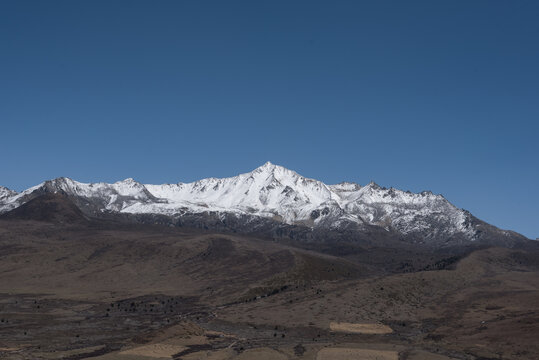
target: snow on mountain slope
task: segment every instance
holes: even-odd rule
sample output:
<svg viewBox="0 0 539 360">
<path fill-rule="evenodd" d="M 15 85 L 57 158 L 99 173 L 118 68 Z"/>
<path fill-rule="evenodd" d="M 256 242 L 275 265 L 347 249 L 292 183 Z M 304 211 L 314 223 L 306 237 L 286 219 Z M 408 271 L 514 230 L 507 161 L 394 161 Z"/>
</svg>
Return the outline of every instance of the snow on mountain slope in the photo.
<svg viewBox="0 0 539 360">
<path fill-rule="evenodd" d="M 9 198 L 15 196 L 17 193 L 5 187 L 1 186 L 0 187 L 0 202 L 3 199 Z"/>
<path fill-rule="evenodd" d="M 443 196 L 425 192 L 417 194 L 393 189 L 382 188 L 374 183 L 363 186 L 353 183 L 343 183 L 335 185 L 327 185 L 317 180 L 305 178 L 295 172 L 269 162 L 251 172 L 228 178 L 209 178 L 190 183 L 154 185 L 144 185 L 130 179 L 110 184 L 103 183 L 85 184 L 66 178 L 51 180 L 17 194 L 0 189 L 0 212 L 4 212 L 19 206 L 30 199 L 34 194 L 42 192 L 60 192 L 90 201 L 102 211 L 142 214 L 146 213 L 172 216 L 188 213 L 215 212 L 240 214 L 269 218 L 291 224 L 298 224 L 315 227 L 335 228 L 351 223 L 358 226 L 375 225 L 382 227 L 388 231 L 395 230 L 404 235 L 417 234 L 424 238 L 437 237 L 448 237 L 458 234 L 470 240 L 474 240 L 475 230 L 469 220 L 470 214 L 452 205 Z"/>
<path fill-rule="evenodd" d="M 239 175 L 235 177 L 221 179 L 211 178 L 185 184 L 181 183 L 174 185 L 144 185 L 156 197 L 166 199 L 170 203 L 180 204 L 186 207 L 196 207 L 202 210 L 221 211 L 233 211 L 267 217 L 280 217 L 284 222 L 292 223 L 299 220 L 308 219 L 311 211 L 322 204 L 331 200 L 333 194 L 326 185 L 318 181 L 304 178 L 293 171 L 269 163 L 262 166 L 249 173 Z M 128 210 L 135 212 L 145 212 L 146 205 L 137 206 Z"/>
<path fill-rule="evenodd" d="M 39 184 L 20 193 L 16 193 L 0 202 L 0 212 L 8 211 L 21 205 L 32 198 L 33 194 L 46 193 L 64 193 L 70 196 L 74 196 L 82 198 L 91 199 L 98 202 L 104 209 L 112 211 L 121 211 L 124 207 L 136 202 L 156 201 L 157 200 L 147 191 L 145 187 L 132 179 L 128 179 L 111 184 L 101 183 L 81 183 L 68 178 L 62 177 Z"/>
</svg>

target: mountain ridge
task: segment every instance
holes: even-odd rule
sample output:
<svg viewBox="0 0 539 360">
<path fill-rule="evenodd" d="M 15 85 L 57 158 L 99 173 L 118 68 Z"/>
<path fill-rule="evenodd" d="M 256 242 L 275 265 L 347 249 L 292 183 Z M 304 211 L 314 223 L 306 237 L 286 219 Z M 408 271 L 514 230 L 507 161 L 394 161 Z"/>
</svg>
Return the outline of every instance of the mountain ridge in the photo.
<svg viewBox="0 0 539 360">
<path fill-rule="evenodd" d="M 244 219 L 260 218 L 294 226 L 337 231 L 351 228 L 360 233 L 374 226 L 388 233 L 396 233 L 407 241 L 425 243 L 473 242 L 482 238 L 487 227 L 489 236 L 514 238 L 516 233 L 498 229 L 477 219 L 467 211 L 456 207 L 441 195 L 426 191 L 418 193 L 382 187 L 371 181 L 365 186 L 350 182 L 328 185 L 320 181 L 302 176 L 296 172 L 270 162 L 266 163 L 250 172 L 227 178 L 208 178 L 188 183 L 165 184 L 157 185 L 140 183 L 130 178 L 110 184 L 104 183 L 83 183 L 64 177 L 46 181 L 19 193 L 14 192 L 6 188 L 0 188 L 0 214 L 12 210 L 43 193 L 60 193 L 77 198 L 76 205 L 96 216 L 105 213 L 139 215 L 158 215 L 176 219 L 189 215 L 211 213 L 222 219 L 225 214 Z"/>
</svg>

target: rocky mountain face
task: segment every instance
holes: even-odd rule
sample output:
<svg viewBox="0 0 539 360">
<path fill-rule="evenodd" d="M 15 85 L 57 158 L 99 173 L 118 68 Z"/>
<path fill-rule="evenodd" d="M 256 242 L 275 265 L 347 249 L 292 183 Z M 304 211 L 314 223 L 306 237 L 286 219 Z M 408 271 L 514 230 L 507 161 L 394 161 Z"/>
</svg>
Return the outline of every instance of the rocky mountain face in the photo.
<svg viewBox="0 0 539 360">
<path fill-rule="evenodd" d="M 0 201 L 15 196 L 17 193 L 5 187 L 1 186 L 0 187 Z"/>
<path fill-rule="evenodd" d="M 8 212 L 43 194 L 56 193 L 67 195 L 85 214 L 96 217 L 117 215 L 129 219 L 144 222 L 166 223 L 170 225 L 202 227 L 243 232 L 257 232 L 272 236 L 298 236 L 304 239 L 330 239 L 337 234 L 354 239 L 388 239 L 437 246 L 448 246 L 467 243 L 492 242 L 507 245 L 526 238 L 513 232 L 498 229 L 477 219 L 467 211 L 457 208 L 442 196 L 429 192 L 413 193 L 390 188 L 383 188 L 372 182 L 364 186 L 353 183 L 327 185 L 317 180 L 306 178 L 293 171 L 269 162 L 251 172 L 228 178 L 209 178 L 190 183 L 165 184 L 161 185 L 142 184 L 130 179 L 111 184 L 103 183 L 81 183 L 64 177 L 48 181 L 19 193 L 0 187 L 0 213 Z"/>
</svg>

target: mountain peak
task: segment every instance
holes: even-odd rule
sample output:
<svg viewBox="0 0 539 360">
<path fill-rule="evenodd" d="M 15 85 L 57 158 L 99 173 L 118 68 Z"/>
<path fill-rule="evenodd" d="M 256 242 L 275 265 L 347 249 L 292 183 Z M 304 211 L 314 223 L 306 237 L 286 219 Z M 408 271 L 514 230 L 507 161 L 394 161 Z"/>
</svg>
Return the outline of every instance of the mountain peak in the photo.
<svg viewBox="0 0 539 360">
<path fill-rule="evenodd" d="M 294 171 L 284 167 L 280 165 L 277 165 L 269 161 L 267 162 L 261 166 L 253 170 L 251 173 L 264 173 L 273 174 L 277 173 L 299 176 L 302 176 Z"/>
<path fill-rule="evenodd" d="M 12 196 L 17 194 L 18 193 L 6 187 L 0 186 L 0 198 Z"/>
<path fill-rule="evenodd" d="M 126 179 L 119 181 L 116 182 L 116 184 L 125 184 L 129 185 L 136 184 L 140 184 L 137 181 L 132 178 L 126 178 Z"/>
<path fill-rule="evenodd" d="M 76 188 L 79 183 L 67 177 L 59 177 L 54 179 L 46 181 L 38 186 L 47 192 L 51 192 L 53 193 L 65 191 L 69 191 L 71 189 Z"/>
<path fill-rule="evenodd" d="M 371 181 L 364 187 L 373 189 L 375 190 L 379 190 L 383 188 L 375 182 L 373 181 Z"/>
<path fill-rule="evenodd" d="M 266 173 L 273 172 L 277 167 L 281 167 L 274 164 L 269 161 L 267 161 L 267 162 L 252 171 L 252 172 L 259 173 Z"/>
<path fill-rule="evenodd" d="M 267 185 L 272 184 L 279 184 L 293 188 L 295 188 L 301 184 L 310 183 L 317 183 L 321 187 L 326 187 L 322 183 L 316 180 L 307 178 L 288 168 L 268 162 L 262 166 L 247 174 L 250 177 L 254 178 L 257 183 L 261 182 Z"/>
<path fill-rule="evenodd" d="M 49 180 L 50 183 L 58 184 L 74 182 L 75 181 L 70 178 L 66 177 L 59 177 L 52 180 Z"/>
</svg>

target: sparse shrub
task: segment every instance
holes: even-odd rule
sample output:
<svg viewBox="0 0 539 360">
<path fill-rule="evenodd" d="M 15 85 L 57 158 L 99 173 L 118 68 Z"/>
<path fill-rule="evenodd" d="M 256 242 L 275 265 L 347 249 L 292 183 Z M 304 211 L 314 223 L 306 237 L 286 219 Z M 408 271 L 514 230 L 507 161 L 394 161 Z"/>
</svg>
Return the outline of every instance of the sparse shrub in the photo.
<svg viewBox="0 0 539 360">
<path fill-rule="evenodd" d="M 305 354 L 306 348 L 301 344 L 297 344 L 294 348 L 294 352 L 296 356 L 303 356 L 304 352 Z"/>
</svg>

